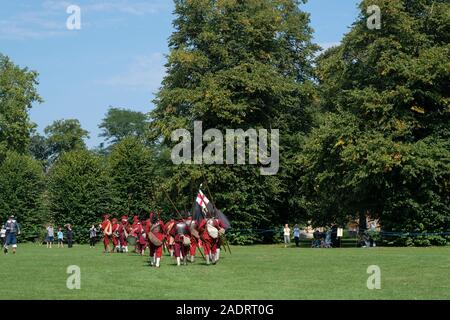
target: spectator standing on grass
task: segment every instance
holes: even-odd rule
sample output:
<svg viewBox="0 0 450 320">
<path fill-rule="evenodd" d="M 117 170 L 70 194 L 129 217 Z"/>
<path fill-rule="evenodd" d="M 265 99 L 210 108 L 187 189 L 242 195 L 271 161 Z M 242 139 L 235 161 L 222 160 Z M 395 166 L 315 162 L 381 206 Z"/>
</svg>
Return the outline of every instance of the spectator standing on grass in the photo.
<svg viewBox="0 0 450 320">
<path fill-rule="evenodd" d="M 90 244 L 90 248 L 94 248 L 95 246 L 96 239 L 97 233 L 97 228 L 96 230 L 95 225 L 92 225 L 91 229 L 89 230 Z"/>
<path fill-rule="evenodd" d="M 316 229 L 313 234 L 313 247 L 318 248 L 321 246 L 321 231 L 320 233 L 319 229 Z"/>
<path fill-rule="evenodd" d="M 15 219 L 14 215 L 11 215 L 7 221 L 4 225 L 5 231 L 6 242 L 4 246 L 4 253 L 7 254 L 9 249 L 9 245 L 12 245 L 14 255 L 16 253 L 17 245 L 17 235 L 20 235 L 21 231 L 20 230 L 20 226 L 16 220 Z"/>
<path fill-rule="evenodd" d="M 294 242 L 295 240 L 296 247 L 300 247 L 299 246 L 300 230 L 298 225 L 297 223 L 294 227 L 293 233 L 294 237 Z"/>
<path fill-rule="evenodd" d="M 66 226 L 67 230 L 66 234 L 67 236 L 68 248 L 72 248 L 73 234 L 73 232 L 70 224 L 67 224 Z"/>
<path fill-rule="evenodd" d="M 284 231 L 284 237 L 285 249 L 290 242 L 290 229 L 288 225 L 289 224 L 285 224 Z"/>
<path fill-rule="evenodd" d="M 1 245 L 4 246 L 6 245 L 6 231 L 5 227 L 2 226 L 0 232 L 0 237 Z"/>
<path fill-rule="evenodd" d="M 52 225 L 50 223 L 47 228 L 47 248 L 52 248 L 52 246 L 54 239 L 54 230 Z"/>
<path fill-rule="evenodd" d="M 57 234 L 58 240 L 58 248 L 59 248 L 61 244 L 61 247 L 65 247 L 63 245 L 63 233 L 61 228 L 60 227 Z"/>
</svg>

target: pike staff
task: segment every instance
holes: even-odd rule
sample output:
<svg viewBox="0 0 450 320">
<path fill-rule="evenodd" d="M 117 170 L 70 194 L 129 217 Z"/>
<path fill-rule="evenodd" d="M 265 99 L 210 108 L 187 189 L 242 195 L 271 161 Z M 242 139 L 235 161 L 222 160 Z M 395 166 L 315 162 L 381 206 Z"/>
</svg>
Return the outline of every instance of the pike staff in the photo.
<svg viewBox="0 0 450 320">
<path fill-rule="evenodd" d="M 178 214 L 180 218 L 183 218 L 181 214 L 177 208 L 176 207 L 169 195 L 165 189 L 163 189 L 165 193 L 166 196 L 174 208 Z"/>
</svg>

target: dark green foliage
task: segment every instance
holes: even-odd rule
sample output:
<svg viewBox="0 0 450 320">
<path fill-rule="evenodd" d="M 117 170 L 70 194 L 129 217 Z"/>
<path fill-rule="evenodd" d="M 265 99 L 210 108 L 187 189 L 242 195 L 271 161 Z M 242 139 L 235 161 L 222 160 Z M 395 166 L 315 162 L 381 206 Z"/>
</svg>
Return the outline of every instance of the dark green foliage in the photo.
<svg viewBox="0 0 450 320">
<path fill-rule="evenodd" d="M 147 128 L 146 115 L 143 113 L 126 109 L 110 107 L 105 117 L 99 127 L 104 130 L 100 135 L 113 144 L 120 141 L 125 138 L 130 136 L 135 137 L 142 138 Z"/>
<path fill-rule="evenodd" d="M 200 184 L 207 180 L 217 207 L 222 208 L 224 213 L 230 217 L 233 227 L 242 228 L 270 226 L 275 222 L 285 221 L 290 206 L 288 177 L 295 164 L 284 156 L 297 147 L 300 136 L 309 129 L 310 118 L 307 109 L 313 97 L 314 89 L 310 81 L 312 72 L 312 59 L 317 47 L 311 43 L 311 32 L 308 15 L 298 9 L 299 1 L 291 0 L 210 1 L 198 0 L 194 1 L 175 1 L 175 31 L 169 40 L 170 52 L 167 65 L 168 73 L 155 101 L 156 107 L 152 114 L 150 138 L 156 141 L 161 138 L 165 147 L 171 147 L 170 135 L 173 130 L 181 128 L 192 130 L 194 120 L 202 120 L 204 129 L 215 128 L 220 130 L 241 128 L 245 130 L 252 128 L 280 129 L 281 133 L 282 174 L 275 176 L 261 176 L 257 166 L 251 165 L 172 166 L 172 171 L 165 183 L 172 193 L 179 208 L 190 207 Z"/>
<path fill-rule="evenodd" d="M 322 110 L 326 112 L 308 138 L 304 150 L 297 156 L 299 165 L 304 167 L 305 173 L 302 180 L 303 205 L 317 224 L 336 221 L 345 222 L 348 218 L 367 211 L 374 217 L 379 217 L 384 230 L 417 232 L 428 231 L 448 231 L 450 227 L 450 133 L 449 66 L 448 59 L 450 55 L 449 34 L 449 3 L 444 1 L 415 1 L 414 5 L 404 0 L 376 0 L 361 2 L 361 15 L 345 38 L 340 46 L 330 49 L 320 57 L 317 72 L 320 83 Z M 378 30 L 369 30 L 366 25 L 366 9 L 368 5 L 379 5 L 382 13 L 382 28 Z M 415 239 L 414 244 L 425 245 L 429 242 Z"/>
<path fill-rule="evenodd" d="M 102 220 L 102 216 L 106 213 L 110 213 L 112 201 L 111 180 L 107 173 L 106 165 L 104 159 L 89 151 L 81 149 L 62 154 L 50 170 L 49 185 L 49 207 L 54 217 L 54 221 L 55 225 L 61 227 L 68 223 L 73 226 L 74 234 L 74 240 L 78 242 L 87 241 L 89 236 L 88 231 L 92 224 L 98 225 Z"/>
<path fill-rule="evenodd" d="M 148 217 L 148 213 L 150 209 L 156 209 L 157 203 L 155 196 L 159 184 L 156 172 L 156 164 L 154 161 L 154 156 L 150 148 L 144 146 L 140 140 L 134 137 L 127 137 L 114 145 L 108 158 L 108 172 L 111 179 L 111 189 L 114 199 L 114 207 L 117 211 L 116 216 L 124 213 L 140 215 L 142 217 Z"/>
<path fill-rule="evenodd" d="M 41 164 L 37 161 L 26 155 L 21 155 L 15 152 L 7 152 L 4 160 L 0 164 L 0 222 L 4 223 L 11 214 L 15 215 L 22 228 L 21 241 L 31 241 L 38 237 L 41 230 L 46 222 L 47 218 L 44 205 L 44 197 L 45 183 L 44 176 Z"/>
<path fill-rule="evenodd" d="M 57 157 L 63 152 L 81 149 L 85 149 L 86 147 L 83 139 L 89 138 L 88 131 L 82 129 L 80 122 L 76 119 L 70 119 L 66 120 L 60 120 L 54 121 L 50 126 L 46 127 L 44 131 L 47 136 L 47 146 L 53 160 Z"/>
<path fill-rule="evenodd" d="M 9 58 L 0 53 L 0 162 L 8 150 L 15 151 L 22 153 L 27 152 L 30 138 L 30 133 L 34 126 L 34 124 L 30 122 L 28 112 L 34 102 L 41 102 L 43 101 L 37 92 L 36 87 L 38 74 L 34 71 L 30 71 L 26 68 L 21 68 L 13 64 Z"/>
</svg>

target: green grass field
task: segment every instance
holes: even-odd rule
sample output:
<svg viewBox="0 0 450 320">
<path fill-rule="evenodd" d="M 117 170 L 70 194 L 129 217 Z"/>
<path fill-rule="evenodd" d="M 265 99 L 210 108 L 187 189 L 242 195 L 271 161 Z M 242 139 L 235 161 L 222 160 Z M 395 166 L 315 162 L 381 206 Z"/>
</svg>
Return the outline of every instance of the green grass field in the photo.
<svg viewBox="0 0 450 320">
<path fill-rule="evenodd" d="M 148 267 L 147 258 L 132 254 L 116 254 L 104 255 L 100 246 L 92 250 L 87 246 L 76 246 L 71 249 L 55 247 L 51 249 L 33 244 L 20 244 L 16 255 L 10 254 L 0 256 L 0 273 L 3 285 L 0 286 L 0 299 L 7 299 L 228 299 L 232 300 L 247 299 L 450 299 L 450 251 L 449 247 L 413 248 L 355 248 L 335 249 L 285 248 L 281 245 L 261 245 L 245 247 L 232 247 L 232 255 L 223 253 L 218 264 L 206 266 L 199 255 L 195 264 L 177 267 L 173 259 L 164 254 L 160 269 Z M 66 286 L 67 275 L 66 270 L 69 265 L 78 265 L 81 269 L 81 290 L 69 290 Z M 366 285 L 369 276 L 366 272 L 369 265 L 378 265 L 381 269 L 381 290 L 369 290 Z"/>
</svg>

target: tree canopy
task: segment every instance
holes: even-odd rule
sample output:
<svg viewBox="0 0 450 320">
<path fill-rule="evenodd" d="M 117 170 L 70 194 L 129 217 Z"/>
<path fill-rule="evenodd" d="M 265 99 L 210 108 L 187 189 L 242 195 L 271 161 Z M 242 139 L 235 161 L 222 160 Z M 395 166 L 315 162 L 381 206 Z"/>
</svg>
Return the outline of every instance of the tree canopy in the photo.
<svg viewBox="0 0 450 320">
<path fill-rule="evenodd" d="M 85 149 L 86 147 L 85 143 L 83 139 L 89 138 L 89 132 L 83 129 L 82 128 L 80 122 L 76 119 L 68 119 L 66 120 L 59 120 L 55 121 L 50 125 L 45 128 L 44 131 L 47 136 L 47 143 L 50 150 L 53 156 L 57 156 L 64 152 L 80 149 Z"/>
<path fill-rule="evenodd" d="M 448 230 L 450 226 L 449 206 L 450 202 L 449 182 L 450 176 L 449 83 L 449 3 L 444 1 L 430 1 L 379 0 L 375 1 L 363 1 L 360 6 L 361 14 L 339 46 L 329 49 L 318 60 L 317 74 L 323 115 L 307 140 L 304 150 L 297 156 L 298 164 L 304 168 L 301 191 L 304 196 L 303 202 L 314 220 L 320 222 L 346 219 L 369 212 L 371 216 L 381 218 L 384 230 L 405 231 L 439 231 Z M 366 27 L 366 10 L 369 5 L 379 5 L 382 13 L 382 28 L 371 30 Z"/>
<path fill-rule="evenodd" d="M 0 53 L 0 157 L 5 155 L 8 150 L 23 153 L 27 152 L 30 138 L 30 133 L 35 125 L 30 121 L 28 111 L 36 101 L 38 103 L 43 102 L 36 89 L 38 73 L 15 65 L 9 58 Z"/>
<path fill-rule="evenodd" d="M 194 120 L 202 120 L 204 129 L 251 128 L 275 128 L 283 131 L 281 139 L 287 151 L 294 146 L 292 137 L 307 131 L 310 120 L 306 108 L 310 103 L 313 94 L 312 75 L 312 60 L 317 47 L 311 43 L 312 31 L 309 25 L 309 15 L 299 10 L 299 1 L 289 0 L 276 1 L 270 0 L 252 1 L 175 1 L 175 31 L 169 39 L 170 52 L 167 65 L 167 74 L 155 101 L 156 108 L 151 114 L 150 138 L 160 139 L 168 146 L 174 146 L 170 139 L 173 129 L 186 128 L 192 132 Z M 164 182 L 178 197 L 180 207 L 192 205 L 193 193 L 206 178 L 219 206 L 232 217 L 235 226 L 243 227 L 269 225 L 279 220 L 280 211 L 276 209 L 285 205 L 287 199 L 279 197 L 288 190 L 279 177 L 261 177 L 258 168 L 252 165 L 224 166 L 203 167 L 187 166 L 174 167 L 170 178 Z"/>
<path fill-rule="evenodd" d="M 52 213 L 55 224 L 61 226 L 70 223 L 73 227 L 76 241 L 87 241 L 89 236 L 88 231 L 92 224 L 98 225 L 101 221 L 102 214 L 111 213 L 112 206 L 111 179 L 107 173 L 106 165 L 102 158 L 90 151 L 83 149 L 76 149 L 62 154 L 51 168 L 49 175 L 48 187 L 49 197 L 49 209 Z"/>
<path fill-rule="evenodd" d="M 118 142 L 127 137 L 135 137 L 142 138 L 144 135 L 147 128 L 147 117 L 144 113 L 120 108 L 110 107 L 105 117 L 99 126 L 102 130 L 101 137 L 105 137 L 105 139 L 113 144 Z"/>
</svg>

